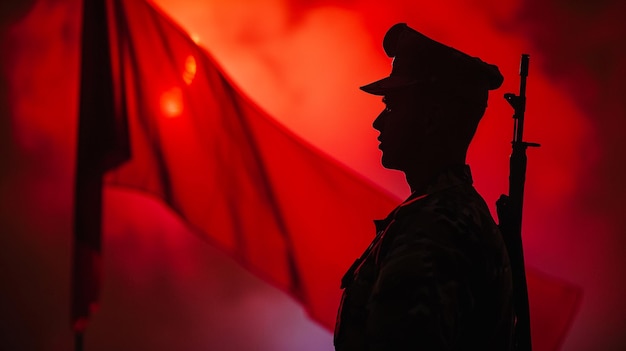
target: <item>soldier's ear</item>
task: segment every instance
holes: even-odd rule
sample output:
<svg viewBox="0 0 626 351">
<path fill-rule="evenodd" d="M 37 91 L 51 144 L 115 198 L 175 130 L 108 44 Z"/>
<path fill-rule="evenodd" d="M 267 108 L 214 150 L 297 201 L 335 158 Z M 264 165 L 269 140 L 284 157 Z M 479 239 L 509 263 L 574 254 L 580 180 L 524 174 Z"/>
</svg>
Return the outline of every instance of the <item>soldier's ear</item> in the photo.
<svg viewBox="0 0 626 351">
<path fill-rule="evenodd" d="M 426 116 L 424 125 L 425 129 L 426 135 L 430 137 L 436 137 L 441 131 L 443 119 L 445 118 L 443 106 L 439 104 L 435 104 Z"/>
</svg>

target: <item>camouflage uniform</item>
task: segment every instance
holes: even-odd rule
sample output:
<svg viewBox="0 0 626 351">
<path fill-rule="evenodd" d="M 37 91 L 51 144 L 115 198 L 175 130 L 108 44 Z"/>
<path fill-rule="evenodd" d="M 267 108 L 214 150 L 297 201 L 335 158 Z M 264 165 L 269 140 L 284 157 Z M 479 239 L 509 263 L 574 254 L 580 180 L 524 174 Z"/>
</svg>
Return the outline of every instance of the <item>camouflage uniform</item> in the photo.
<svg viewBox="0 0 626 351">
<path fill-rule="evenodd" d="M 413 194 L 384 220 L 376 222 L 377 235 L 370 246 L 348 271 L 342 280 L 343 295 L 335 329 L 335 346 L 337 351 L 452 350 L 510 350 L 513 323 L 512 300 L 512 283 L 508 256 L 499 231 L 484 201 L 473 187 L 469 166 L 445 171 L 429 186 L 425 194 Z"/>
</svg>

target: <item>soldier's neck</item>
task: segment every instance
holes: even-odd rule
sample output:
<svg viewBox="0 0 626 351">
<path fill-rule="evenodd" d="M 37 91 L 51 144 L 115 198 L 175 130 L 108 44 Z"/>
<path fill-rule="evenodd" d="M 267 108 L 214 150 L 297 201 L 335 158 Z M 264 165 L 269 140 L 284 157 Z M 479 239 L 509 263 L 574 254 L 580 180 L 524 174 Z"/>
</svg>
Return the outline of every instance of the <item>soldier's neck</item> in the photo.
<svg viewBox="0 0 626 351">
<path fill-rule="evenodd" d="M 425 194 L 428 188 L 442 172 L 455 166 L 463 166 L 465 163 L 465 159 L 461 160 L 452 160 L 429 163 L 427 166 L 419 167 L 404 171 L 407 182 L 411 190 L 411 193 L 421 194 Z"/>
</svg>

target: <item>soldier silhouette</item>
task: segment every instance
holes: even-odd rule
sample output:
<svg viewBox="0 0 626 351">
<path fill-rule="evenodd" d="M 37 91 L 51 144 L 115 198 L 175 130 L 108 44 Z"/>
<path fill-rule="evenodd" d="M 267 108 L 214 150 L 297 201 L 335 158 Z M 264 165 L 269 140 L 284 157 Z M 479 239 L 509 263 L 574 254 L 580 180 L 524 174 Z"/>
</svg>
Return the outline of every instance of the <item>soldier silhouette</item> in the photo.
<svg viewBox="0 0 626 351">
<path fill-rule="evenodd" d="M 367 93 L 382 96 L 386 107 L 372 124 L 380 133 L 379 139 L 383 166 L 404 172 L 412 194 L 384 220 L 376 221 L 377 234 L 370 246 L 350 268 L 342 280 L 343 295 L 335 329 L 334 343 L 337 351 L 452 350 L 510 350 L 513 326 L 512 283 L 509 259 L 500 233 L 485 202 L 473 187 L 470 170 L 466 163 L 466 152 L 487 105 L 488 91 L 500 87 L 503 78 L 497 67 L 437 42 L 401 23 L 391 27 L 384 37 L 383 48 L 393 62 L 391 75 L 360 88 Z"/>
</svg>

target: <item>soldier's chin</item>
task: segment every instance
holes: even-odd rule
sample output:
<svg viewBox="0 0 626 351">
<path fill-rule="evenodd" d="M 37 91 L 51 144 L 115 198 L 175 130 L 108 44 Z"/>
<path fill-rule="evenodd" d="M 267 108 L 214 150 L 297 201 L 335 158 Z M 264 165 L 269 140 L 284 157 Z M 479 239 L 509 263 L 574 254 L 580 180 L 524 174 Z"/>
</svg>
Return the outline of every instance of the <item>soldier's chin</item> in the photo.
<svg viewBox="0 0 626 351">
<path fill-rule="evenodd" d="M 391 158 L 387 156 L 387 158 L 383 152 L 383 156 L 381 158 L 381 163 L 384 168 L 395 170 L 401 170 L 401 168 L 398 162 L 392 158 Z"/>
</svg>

